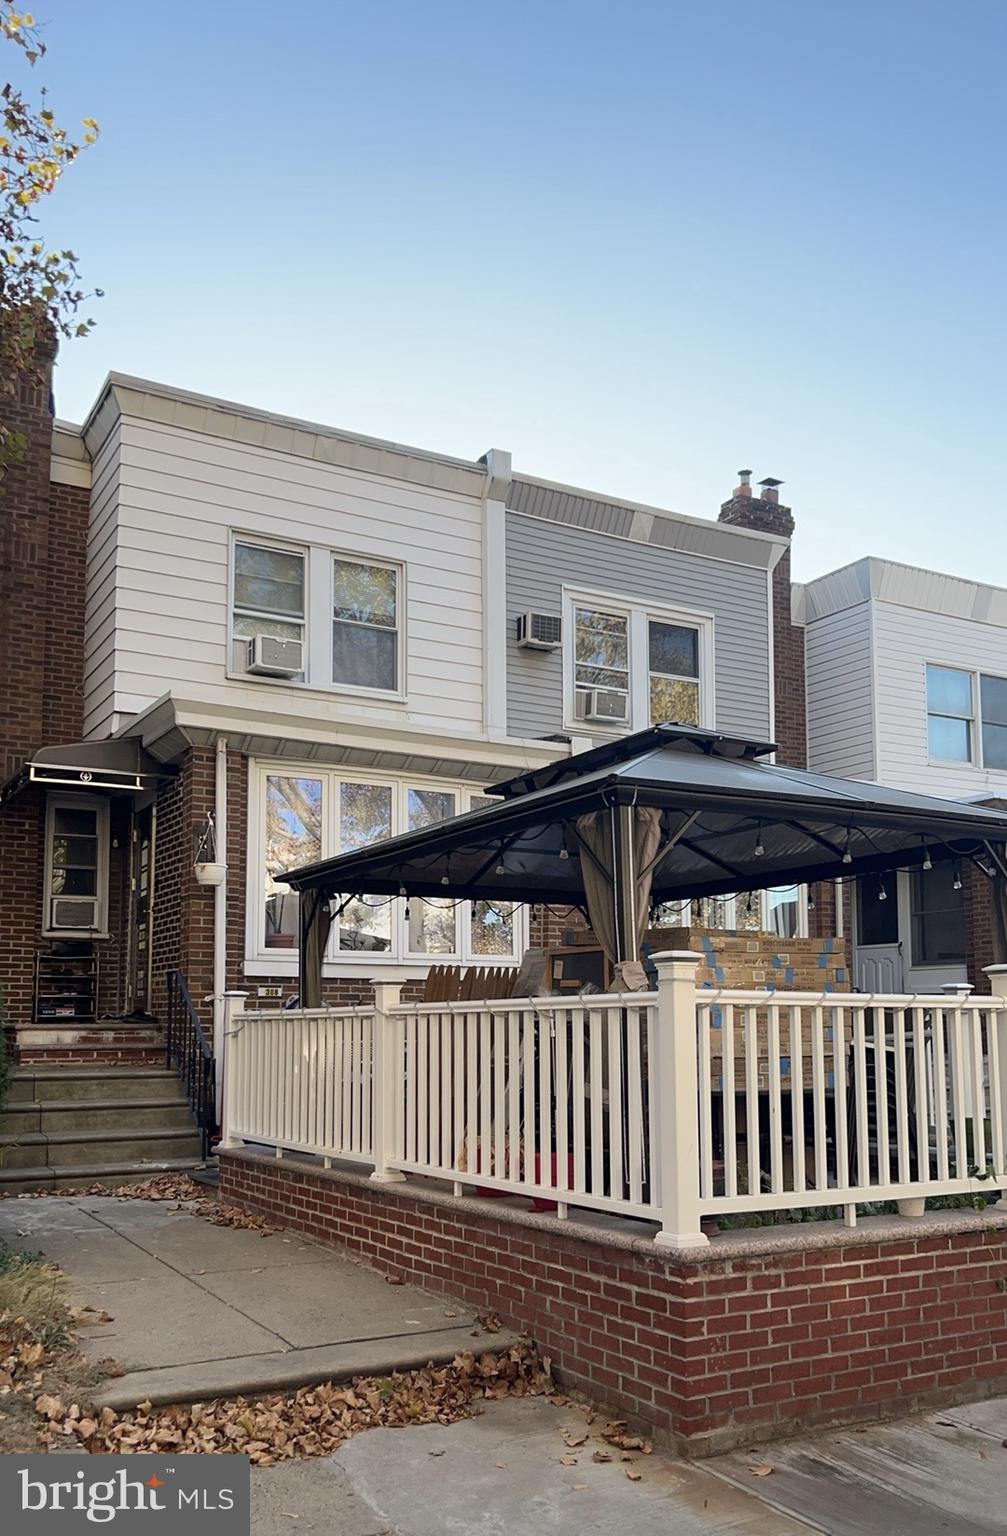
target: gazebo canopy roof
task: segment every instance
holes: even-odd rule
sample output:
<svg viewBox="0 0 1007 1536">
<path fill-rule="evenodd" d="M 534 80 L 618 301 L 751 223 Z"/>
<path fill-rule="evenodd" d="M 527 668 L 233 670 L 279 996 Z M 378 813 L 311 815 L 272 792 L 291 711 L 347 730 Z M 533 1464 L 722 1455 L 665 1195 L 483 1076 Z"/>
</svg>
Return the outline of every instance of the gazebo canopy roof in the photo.
<svg viewBox="0 0 1007 1536">
<path fill-rule="evenodd" d="M 582 905 L 584 898 L 578 817 L 618 806 L 656 807 L 661 813 L 662 849 L 652 873 L 651 903 L 821 880 L 984 855 L 1007 840 L 1007 813 L 806 771 L 765 760 L 774 747 L 687 726 L 658 725 L 489 788 L 501 803 L 293 871 L 283 878 L 296 888 L 325 894 L 413 895 Z"/>
</svg>

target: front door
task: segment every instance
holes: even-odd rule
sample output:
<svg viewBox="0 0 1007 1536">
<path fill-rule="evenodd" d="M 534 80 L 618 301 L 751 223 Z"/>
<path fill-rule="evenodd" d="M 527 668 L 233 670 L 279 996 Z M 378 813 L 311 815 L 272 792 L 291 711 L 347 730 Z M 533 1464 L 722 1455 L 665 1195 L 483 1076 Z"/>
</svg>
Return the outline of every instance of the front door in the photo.
<svg viewBox="0 0 1007 1536">
<path fill-rule="evenodd" d="M 149 1014 L 151 1006 L 151 952 L 153 905 L 154 808 L 150 806 L 133 814 L 131 832 L 129 1002 L 129 1012 Z"/>
<path fill-rule="evenodd" d="M 858 990 L 877 993 L 900 993 L 904 991 L 904 958 L 900 927 L 900 889 L 898 877 L 894 872 L 880 876 L 870 875 L 861 877 L 856 883 L 856 948 L 854 974 Z"/>
</svg>

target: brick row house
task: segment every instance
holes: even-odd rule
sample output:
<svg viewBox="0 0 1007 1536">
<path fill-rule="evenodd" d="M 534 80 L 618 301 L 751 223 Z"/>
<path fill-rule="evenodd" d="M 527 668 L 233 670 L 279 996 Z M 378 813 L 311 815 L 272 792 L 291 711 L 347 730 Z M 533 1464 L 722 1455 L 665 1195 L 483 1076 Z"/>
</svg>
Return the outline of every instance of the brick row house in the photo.
<svg viewBox="0 0 1007 1536">
<path fill-rule="evenodd" d="M 4 1023 L 23 1065 L 158 1064 L 169 971 L 181 975 L 211 1041 L 225 990 L 244 990 L 253 1003 L 292 999 L 297 990 L 298 902 L 282 871 L 480 806 L 485 785 L 659 720 L 674 719 L 777 744 L 781 761 L 871 777 L 876 761 L 838 759 L 823 697 L 829 689 L 826 589 L 843 575 L 792 592 L 789 546 L 795 523 L 772 480 L 753 490 L 747 471 L 716 519 L 684 516 L 517 474 L 499 449 L 469 461 L 297 421 L 113 374 L 81 427 L 53 419 L 48 388 L 25 385 L 19 410 L 28 448 L 1 485 L 4 687 L 0 805 L 0 981 Z M 517 966 L 527 949 L 585 940 L 579 912 L 362 897 L 343 906 L 332 926 L 323 973 L 325 1001 L 364 1002 L 377 978 L 393 977 L 418 992 L 432 963 Z M 710 928 L 763 928 L 783 938 L 849 933 L 854 911 L 830 886 L 706 900 L 667 918 Z M 947 793 L 990 789 L 992 769 L 945 781 Z M 975 651 L 976 698 L 989 694 Z M 969 977 L 983 959 L 977 937 Z"/>
</svg>

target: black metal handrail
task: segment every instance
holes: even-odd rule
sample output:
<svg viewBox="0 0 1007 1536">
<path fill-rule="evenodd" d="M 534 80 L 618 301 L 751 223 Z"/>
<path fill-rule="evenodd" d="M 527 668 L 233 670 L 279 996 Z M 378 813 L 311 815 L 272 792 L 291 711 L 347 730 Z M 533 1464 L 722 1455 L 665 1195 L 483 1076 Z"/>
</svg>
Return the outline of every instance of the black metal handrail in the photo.
<svg viewBox="0 0 1007 1536">
<path fill-rule="evenodd" d="M 219 1134 L 216 1111 L 216 1079 L 213 1053 L 182 973 L 176 969 L 167 972 L 167 1002 L 166 1065 L 177 1072 L 184 1087 L 201 1136 L 202 1154 L 205 1159 Z"/>
</svg>

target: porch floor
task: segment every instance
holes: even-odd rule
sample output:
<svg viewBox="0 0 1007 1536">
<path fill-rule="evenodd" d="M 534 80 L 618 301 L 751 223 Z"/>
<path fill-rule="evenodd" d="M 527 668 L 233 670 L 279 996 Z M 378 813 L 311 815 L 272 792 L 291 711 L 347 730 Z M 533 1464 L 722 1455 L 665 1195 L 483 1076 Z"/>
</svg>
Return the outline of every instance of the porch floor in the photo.
<svg viewBox="0 0 1007 1536">
<path fill-rule="evenodd" d="M 509 1347 L 516 1335 L 484 1332 L 464 1304 L 447 1302 L 408 1285 L 391 1286 L 378 1274 L 298 1235 L 216 1227 L 195 1214 L 159 1202 L 85 1196 L 55 1200 L 11 1199 L 0 1203 L 0 1241 L 41 1252 L 69 1275 L 72 1303 L 109 1312 L 111 1320 L 86 1329 L 81 1343 L 92 1360 L 113 1359 L 125 1373 L 100 1388 L 94 1402 L 122 1410 L 148 1399 L 156 1403 L 267 1391 L 359 1374 L 379 1374 L 451 1358 L 462 1349 Z"/>
</svg>

